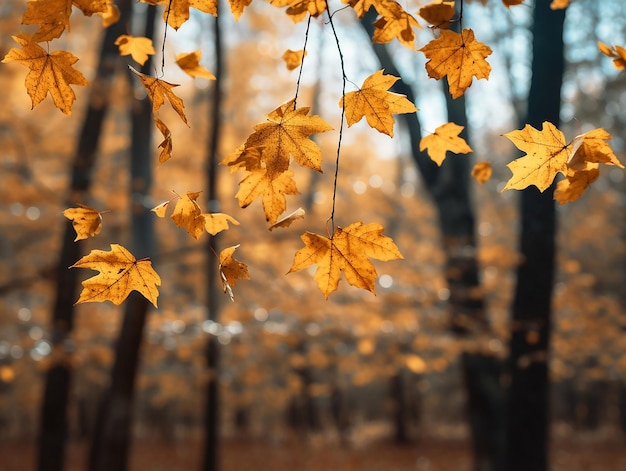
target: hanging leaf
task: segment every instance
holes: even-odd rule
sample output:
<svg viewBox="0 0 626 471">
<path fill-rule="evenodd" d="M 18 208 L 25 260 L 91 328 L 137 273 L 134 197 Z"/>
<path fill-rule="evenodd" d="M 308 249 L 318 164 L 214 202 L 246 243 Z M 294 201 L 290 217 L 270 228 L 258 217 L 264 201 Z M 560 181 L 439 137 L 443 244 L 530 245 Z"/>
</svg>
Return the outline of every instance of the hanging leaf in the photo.
<svg viewBox="0 0 626 471">
<path fill-rule="evenodd" d="M 78 203 L 78 207 L 74 208 L 69 208 L 63 211 L 63 215 L 72 222 L 73 227 L 77 234 L 74 240 L 76 243 L 76 241 L 89 238 L 99 234 L 102 228 L 102 217 L 100 212 L 90 207 Z"/>
</svg>

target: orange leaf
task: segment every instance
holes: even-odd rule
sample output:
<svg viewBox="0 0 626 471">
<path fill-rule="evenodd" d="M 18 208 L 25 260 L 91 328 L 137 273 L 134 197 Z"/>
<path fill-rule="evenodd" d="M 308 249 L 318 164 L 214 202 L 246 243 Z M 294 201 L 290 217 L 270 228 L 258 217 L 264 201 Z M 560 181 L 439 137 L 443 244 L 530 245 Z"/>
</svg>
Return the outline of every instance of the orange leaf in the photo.
<svg viewBox="0 0 626 471">
<path fill-rule="evenodd" d="M 107 1 L 106 10 L 100 14 L 102 18 L 102 22 L 104 27 L 106 28 L 116 23 L 119 19 L 121 14 L 117 6 L 109 1 Z"/>
<path fill-rule="evenodd" d="M 609 57 L 613 58 L 613 62 L 615 69 L 622 70 L 626 68 L 626 49 L 622 47 L 618 46 L 613 46 L 612 48 L 601 42 L 598 42 L 598 47 L 601 52 L 605 55 Z"/>
<path fill-rule="evenodd" d="M 464 129 L 464 127 L 451 122 L 438 126 L 433 134 L 422 138 L 420 142 L 420 151 L 424 151 L 428 147 L 428 154 L 433 161 L 440 167 L 443 162 L 448 151 L 458 154 L 473 152 L 471 148 L 464 139 L 457 135 Z"/>
<path fill-rule="evenodd" d="M 210 80 L 214 80 L 217 78 L 204 67 L 199 64 L 201 57 L 201 50 L 197 50 L 193 52 L 178 54 L 175 59 L 179 67 L 187 74 L 194 78 L 198 77 Z"/>
<path fill-rule="evenodd" d="M 209 234 L 214 235 L 225 230 L 229 230 L 229 223 L 235 225 L 239 225 L 238 221 L 229 215 L 224 213 L 203 213 L 202 215 L 205 221 L 205 229 Z"/>
<path fill-rule="evenodd" d="M 158 116 L 153 116 L 153 120 L 156 126 L 163 135 L 164 139 L 158 146 L 161 150 L 158 160 L 160 165 L 171 158 L 172 149 L 173 149 L 172 143 L 171 132 L 164 122 L 157 117 Z"/>
<path fill-rule="evenodd" d="M 361 90 L 347 93 L 339 102 L 339 106 L 345 106 L 346 118 L 349 127 L 359 121 L 365 116 L 369 125 L 381 132 L 393 137 L 393 130 L 394 122 L 393 113 L 407 113 L 416 112 L 417 108 L 405 96 L 386 91 L 399 79 L 391 75 L 383 75 L 383 70 L 379 70 L 364 80 Z"/>
<path fill-rule="evenodd" d="M 484 59 L 493 52 L 488 46 L 476 40 L 472 29 L 464 29 L 461 34 L 447 30 L 441 30 L 441 36 L 431 41 L 418 51 L 424 52 L 427 59 L 426 69 L 429 76 L 436 79 L 440 79 L 447 75 L 450 94 L 454 98 L 458 98 L 470 87 L 474 76 L 478 79 L 488 79 L 491 69 L 490 64 Z"/>
<path fill-rule="evenodd" d="M 558 182 L 554 194 L 554 199 L 562 205 L 563 204 L 577 200 L 584 192 L 599 176 L 599 164 L 595 163 L 586 163 L 585 167 L 577 170 L 568 167 L 566 178 Z"/>
<path fill-rule="evenodd" d="M 253 0 L 229 0 L 231 11 L 236 21 L 240 18 L 244 10 Z"/>
<path fill-rule="evenodd" d="M 288 70 L 293 70 L 297 68 L 302 64 L 303 58 L 306 54 L 306 51 L 302 50 L 295 51 L 289 49 L 284 52 L 282 58 L 285 62 Z"/>
<path fill-rule="evenodd" d="M 196 201 L 200 194 L 200 192 L 188 192 L 184 195 L 180 196 L 179 200 L 177 201 L 173 212 L 171 218 L 178 227 L 184 227 L 189 234 L 197 240 L 204 231 L 205 229 L 205 219 L 201 212 L 201 210 Z"/>
<path fill-rule="evenodd" d="M 270 0 L 270 4 L 276 7 L 288 7 L 286 13 L 294 23 L 298 22 L 309 16 L 317 17 L 325 11 L 327 5 L 326 0 Z"/>
<path fill-rule="evenodd" d="M 502 3 L 508 8 L 510 8 L 512 6 L 523 4 L 524 0 L 502 0 Z"/>
<path fill-rule="evenodd" d="M 74 241 L 85 239 L 92 237 L 100 233 L 102 226 L 102 220 L 101 213 L 90 207 L 80 204 L 79 203 L 77 208 L 68 208 L 63 211 L 63 215 L 72 222 L 73 227 L 77 234 Z"/>
<path fill-rule="evenodd" d="M 513 174 L 502 191 L 509 189 L 522 189 L 534 184 L 542 192 L 550 186 L 558 173 L 567 174 L 567 163 L 570 157 L 571 145 L 566 144 L 564 135 L 551 122 L 544 122 L 540 131 L 527 124 L 522 130 L 513 131 L 503 135 L 515 144 L 517 148 L 527 153 L 527 155 L 517 159 L 507 165 Z"/>
<path fill-rule="evenodd" d="M 50 53 L 31 40 L 29 36 L 21 34 L 12 38 L 21 45 L 23 49 L 12 48 L 3 59 L 2 63 L 17 62 L 27 66 L 30 70 L 25 79 L 25 85 L 28 93 L 31 98 L 33 108 L 38 104 L 50 93 L 56 107 L 65 114 L 70 115 L 72 105 L 75 99 L 75 95 L 70 84 L 87 86 L 88 82 L 82 74 L 71 66 L 79 60 L 76 56 L 66 51 L 57 51 Z"/>
<path fill-rule="evenodd" d="M 144 65 L 150 55 L 154 55 L 155 52 L 151 38 L 141 37 L 134 37 L 130 35 L 121 35 L 116 39 L 115 44 L 119 47 L 120 55 L 124 56 L 131 55 L 132 59 L 141 65 Z"/>
<path fill-rule="evenodd" d="M 149 259 L 136 260 L 134 256 L 125 248 L 117 244 L 111 244 L 111 251 L 93 250 L 74 264 L 69 268 L 87 268 L 101 272 L 100 273 L 82 282 L 83 289 L 76 304 L 87 302 L 100 302 L 108 300 L 117 305 L 121 304 L 133 290 L 138 291 L 157 308 L 158 287 L 162 284 L 159 276 L 154 270 Z"/>
<path fill-rule="evenodd" d="M 345 228 L 337 227 L 331 239 L 314 233 L 306 232 L 301 238 L 305 246 L 295 254 L 294 261 L 289 273 L 304 269 L 316 263 L 317 267 L 314 278 L 326 299 L 337 289 L 342 270 L 347 281 L 350 285 L 369 290 L 374 293 L 374 285 L 377 275 L 374 265 L 370 262 L 369 258 L 385 261 L 404 258 L 391 238 L 382 235 L 383 227 L 377 223 L 364 224 L 357 222 Z"/>
<path fill-rule="evenodd" d="M 190 13 L 190 8 L 194 8 L 206 13 L 207 13 L 217 16 L 217 0 L 139 0 L 146 4 L 156 5 L 160 4 L 165 6 L 163 16 L 164 22 L 176 30 L 177 30 L 189 19 Z"/>
<path fill-rule="evenodd" d="M 266 219 L 271 224 L 275 223 L 280 215 L 286 210 L 286 202 L 285 195 L 294 195 L 298 193 L 295 181 L 293 179 L 293 172 L 288 170 L 280 174 L 270 174 L 264 169 L 260 169 L 252 172 L 239 183 L 239 189 L 236 195 L 241 207 L 245 208 L 260 196 L 261 196 Z"/>
<path fill-rule="evenodd" d="M 486 162 L 477 162 L 474 166 L 471 172 L 471 176 L 480 184 L 487 182 L 491 178 L 492 172 L 492 167 L 490 163 Z"/>
<path fill-rule="evenodd" d="M 271 231 L 277 228 L 289 227 L 294 221 L 299 219 L 303 219 L 305 215 L 305 210 L 300 207 L 299 208 L 270 226 L 267 230 Z"/>
<path fill-rule="evenodd" d="M 22 23 L 28 25 L 39 25 L 39 29 L 33 35 L 32 40 L 35 42 L 42 42 L 51 40 L 60 37 L 63 32 L 70 27 L 70 17 L 72 10 L 72 0 L 34 0 L 27 2 L 27 7 L 22 19 Z"/>
<path fill-rule="evenodd" d="M 447 29 L 450 25 L 450 21 L 453 17 L 455 12 L 454 5 L 454 1 L 438 0 L 421 8 L 418 13 L 420 17 L 421 17 L 431 25 L 436 28 Z"/>
<path fill-rule="evenodd" d="M 611 134 L 602 128 L 597 128 L 577 136 L 572 140 L 572 154 L 568 162 L 568 166 L 574 169 L 585 169 L 587 162 L 596 163 L 602 163 L 608 165 L 613 165 L 624 168 L 607 141 L 612 138 Z"/>
<path fill-rule="evenodd" d="M 172 91 L 173 88 L 179 86 L 178 84 L 172 84 L 160 79 L 148 76 L 134 69 L 133 67 L 129 66 L 129 67 L 134 74 L 138 76 L 144 86 L 149 97 L 153 105 L 153 113 L 158 115 L 160 107 L 161 107 L 167 98 L 172 107 L 187 125 L 187 119 L 184 113 L 184 104 L 182 99 L 175 95 Z"/>
<path fill-rule="evenodd" d="M 570 0 L 553 0 L 550 5 L 551 10 L 564 9 L 569 5 Z"/>
<path fill-rule="evenodd" d="M 397 38 L 403 46 L 413 50 L 415 37 L 413 28 L 422 28 L 414 17 L 404 10 L 400 4 L 394 1 L 386 1 L 375 4 L 377 10 L 380 16 L 374 24 L 375 29 L 371 40 L 376 43 L 387 43 Z"/>
<path fill-rule="evenodd" d="M 223 285 L 224 292 L 229 294 L 231 301 L 234 301 L 232 289 L 236 284 L 236 281 L 244 279 L 249 280 L 250 278 L 246 264 L 240 262 L 233 258 L 233 254 L 239 245 L 226 248 L 221 251 L 219 256 L 220 260 L 219 270 Z"/>
</svg>

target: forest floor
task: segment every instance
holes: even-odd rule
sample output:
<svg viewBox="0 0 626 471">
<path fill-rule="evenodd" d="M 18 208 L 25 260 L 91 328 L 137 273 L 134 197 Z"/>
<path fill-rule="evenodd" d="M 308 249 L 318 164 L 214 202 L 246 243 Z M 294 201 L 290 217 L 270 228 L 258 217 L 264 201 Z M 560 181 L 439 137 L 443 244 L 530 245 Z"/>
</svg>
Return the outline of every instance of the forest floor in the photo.
<svg viewBox="0 0 626 471">
<path fill-rule="evenodd" d="M 417 444 L 400 446 L 382 442 L 361 448 L 356 448 L 300 443 L 278 444 L 265 444 L 259 441 L 228 440 L 223 443 L 220 458 L 222 471 L 246 471 L 252 469 L 262 471 L 440 471 L 470 471 L 470 449 L 465 441 L 423 441 Z M 553 442 L 551 457 L 551 471 L 626 471 L 626 448 L 619 444 L 582 443 L 578 442 Z M 132 450 L 130 471 L 184 471 L 200 469 L 201 453 L 199 443 L 169 443 L 162 441 L 137 441 Z M 3 471 L 26 471 L 35 469 L 36 451 L 32 443 L 20 443 L 0 442 L 0 466 Z M 84 441 L 70 444 L 66 471 L 81 471 L 85 469 L 87 445 Z"/>
</svg>

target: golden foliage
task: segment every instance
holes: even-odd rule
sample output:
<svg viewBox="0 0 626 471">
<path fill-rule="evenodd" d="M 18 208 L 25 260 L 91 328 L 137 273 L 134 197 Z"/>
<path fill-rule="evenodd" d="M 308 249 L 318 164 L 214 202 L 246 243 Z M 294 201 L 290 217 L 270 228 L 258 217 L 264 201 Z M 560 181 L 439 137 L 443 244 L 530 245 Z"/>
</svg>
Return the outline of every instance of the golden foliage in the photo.
<svg viewBox="0 0 626 471">
<path fill-rule="evenodd" d="M 201 50 L 197 50 L 193 52 L 178 54 L 175 58 L 177 64 L 185 73 L 194 78 L 198 77 L 210 80 L 215 80 L 216 78 L 213 74 L 204 67 L 199 64 L 201 57 Z"/>
<path fill-rule="evenodd" d="M 439 0 L 420 8 L 418 15 L 421 17 L 431 25 L 436 28 L 447 29 L 450 25 L 450 21 L 453 17 L 455 12 L 454 1 Z"/>
<path fill-rule="evenodd" d="M 598 47 L 601 52 L 605 55 L 613 59 L 613 63 L 615 68 L 619 70 L 622 70 L 626 68 L 626 49 L 622 47 L 615 45 L 617 46 L 610 47 L 605 44 L 601 42 L 598 42 Z"/>
<path fill-rule="evenodd" d="M 73 227 L 77 234 L 74 241 L 76 241 L 89 238 L 99 234 L 102 228 L 102 218 L 100 212 L 90 207 L 78 203 L 78 207 L 65 209 L 63 215 L 72 222 Z"/>
<path fill-rule="evenodd" d="M 219 269 L 223 285 L 224 292 L 227 293 L 232 301 L 234 300 L 232 288 L 236 285 L 237 280 L 249 280 L 250 278 L 247 265 L 233 258 L 234 252 L 240 245 L 236 245 L 224 249 L 220 252 L 219 257 L 220 262 Z"/>
<path fill-rule="evenodd" d="M 471 176 L 480 184 L 484 184 L 486 182 L 491 178 L 492 172 L 492 167 L 490 163 L 482 161 L 484 162 L 477 162 L 474 166 L 471 172 Z"/>
<path fill-rule="evenodd" d="M 120 55 L 124 56 L 129 55 L 131 56 L 133 60 L 143 66 L 148 59 L 149 55 L 154 55 L 155 52 L 151 38 L 141 37 L 136 37 L 129 35 L 121 35 L 116 39 L 115 44 L 119 47 Z"/>
<path fill-rule="evenodd" d="M 293 70 L 299 67 L 302 63 L 304 56 L 306 56 L 306 51 L 300 50 L 296 51 L 289 49 L 283 53 L 282 58 L 285 63 L 288 70 Z"/>
<path fill-rule="evenodd" d="M 433 134 L 423 137 L 420 142 L 420 151 L 427 150 L 429 157 L 440 166 L 445 159 L 447 150 L 448 151 L 458 154 L 473 152 L 471 148 L 463 138 L 458 136 L 465 127 L 449 122 L 438 127 Z"/>
<path fill-rule="evenodd" d="M 164 104 L 166 98 L 185 124 L 188 124 L 184 111 L 184 101 L 172 92 L 172 88 L 179 86 L 178 84 L 173 84 L 157 78 L 151 77 L 140 72 L 129 66 L 132 72 L 138 77 L 145 88 L 148 96 L 153 104 L 153 113 L 158 114 L 161 106 Z"/>
</svg>

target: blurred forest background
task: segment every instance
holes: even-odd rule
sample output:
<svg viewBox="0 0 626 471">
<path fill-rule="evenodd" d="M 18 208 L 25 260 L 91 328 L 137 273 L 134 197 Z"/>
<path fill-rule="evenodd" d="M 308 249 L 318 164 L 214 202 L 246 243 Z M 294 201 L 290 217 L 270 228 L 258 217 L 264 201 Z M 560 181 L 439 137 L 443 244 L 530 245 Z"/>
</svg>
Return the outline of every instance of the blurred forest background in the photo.
<svg viewBox="0 0 626 471">
<path fill-rule="evenodd" d="M 257 202 L 244 211 L 234 197 L 240 176 L 218 167 L 212 205 L 242 222 L 213 240 L 220 248 L 241 243 L 236 257 L 249 266 L 251 280 L 237 283 L 234 302 L 211 288 L 206 273 L 217 270 L 207 251 L 207 233 L 197 242 L 168 221 L 147 213 L 154 240 L 153 264 L 163 280 L 157 310 L 150 309 L 145 320 L 133 398 L 129 470 L 199 469 L 203 463 L 207 385 L 218 378 L 219 460 L 223 469 L 312 470 L 478 470 L 472 451 L 464 354 L 481 352 L 499 372 L 507 357 L 512 328 L 510 317 L 519 260 L 519 191 L 499 192 L 511 174 L 505 165 L 518 155 L 502 134 L 522 127 L 531 75 L 532 3 L 508 10 L 499 2 L 465 4 L 464 20 L 493 51 L 491 79 L 473 83 L 466 100 L 471 161 L 490 161 L 495 173 L 486 184 L 469 183 L 476 230 L 477 258 L 489 327 L 475 334 L 451 325 L 449 281 L 437 207 L 412 156 L 406 123 L 398 117 L 393 140 L 359 124 L 344 131 L 337 211 L 339 225 L 357 220 L 382 223 L 406 259 L 378 265 L 377 295 L 342 285 L 326 302 L 308 272 L 286 275 L 305 229 L 323 234 L 330 211 L 337 131 L 320 135 L 324 174 L 296 171 L 300 195 L 288 198 L 289 211 L 303 206 L 308 215 L 288 228 L 269 232 Z M 26 69 L 7 63 L 0 67 L 0 369 L 0 461 L 4 470 L 36 469 L 47 371 L 61 363 L 69 373 L 67 470 L 82 469 L 94 454 L 92 438 L 99 433 L 98 409 L 109 390 L 125 308 L 108 303 L 79 305 L 63 336 L 51 328 L 65 228 L 63 209 L 78 202 L 105 211 L 103 233 L 78 245 L 80 256 L 113 243 L 130 244 L 135 216 L 172 197 L 171 192 L 206 191 L 215 98 L 214 82 L 186 77 L 172 61 L 176 53 L 203 49 L 203 64 L 214 73 L 221 55 L 219 146 L 214 155 L 218 162 L 238 147 L 267 113 L 294 96 L 298 70 L 289 72 L 280 58 L 286 49 L 302 49 L 305 24 L 294 24 L 277 9 L 256 0 L 237 23 L 226 13 L 220 16 L 219 36 L 214 18 L 192 10 L 192 19 L 177 32 L 169 30 L 165 50 L 165 79 L 180 86 L 191 128 L 170 119 L 174 140 L 173 159 L 155 169 L 149 194 L 140 194 L 131 183 L 132 127 L 143 92 L 126 74 L 127 58 L 117 60 L 108 96 L 93 94 L 91 87 L 75 87 L 78 97 L 71 117 L 63 116 L 47 99 L 33 111 L 23 85 Z M 626 219 L 624 170 L 610 167 L 577 202 L 557 207 L 556 272 L 553 290 L 549 355 L 544 355 L 550 378 L 550 461 L 553 470 L 626 470 Z M 600 126 L 613 134 L 611 145 L 622 162 L 626 161 L 626 78 L 598 50 L 597 41 L 626 46 L 626 4 L 620 0 L 574 0 L 567 9 L 564 27 L 565 61 L 560 111 L 561 127 L 567 138 Z M 335 42 L 328 24 L 320 19 L 312 22 L 299 102 L 339 129 L 341 76 Z M 441 83 L 425 78 L 423 56 L 392 42 L 384 48 L 413 92 L 422 128 L 429 133 L 449 119 Z M 350 12 L 335 14 L 349 78 L 357 83 L 381 66 L 366 31 Z M 71 31 L 53 44 L 55 49 L 68 49 L 81 58 L 76 66 L 91 82 L 97 75 L 103 30 L 98 19 L 73 15 Z M 88 105 L 102 108 L 107 105 L 88 192 L 69 191 Z M 10 36 L 19 32 L 25 1 L 5 0 L 0 5 L 0 56 L 16 45 Z M 137 3 L 131 25 L 142 36 L 147 6 Z M 219 374 L 207 367 L 207 349 L 219 350 Z M 146 142 L 150 160 L 156 168 L 158 136 Z M 164 26 L 158 12 L 154 37 L 159 50 Z M 417 48 L 432 39 L 432 31 L 418 30 Z M 532 344 L 541 326 L 530 327 L 523 335 Z M 507 376 L 498 374 L 497 386 L 507 385 Z M 469 158 L 449 154 L 448 160 Z"/>
</svg>

